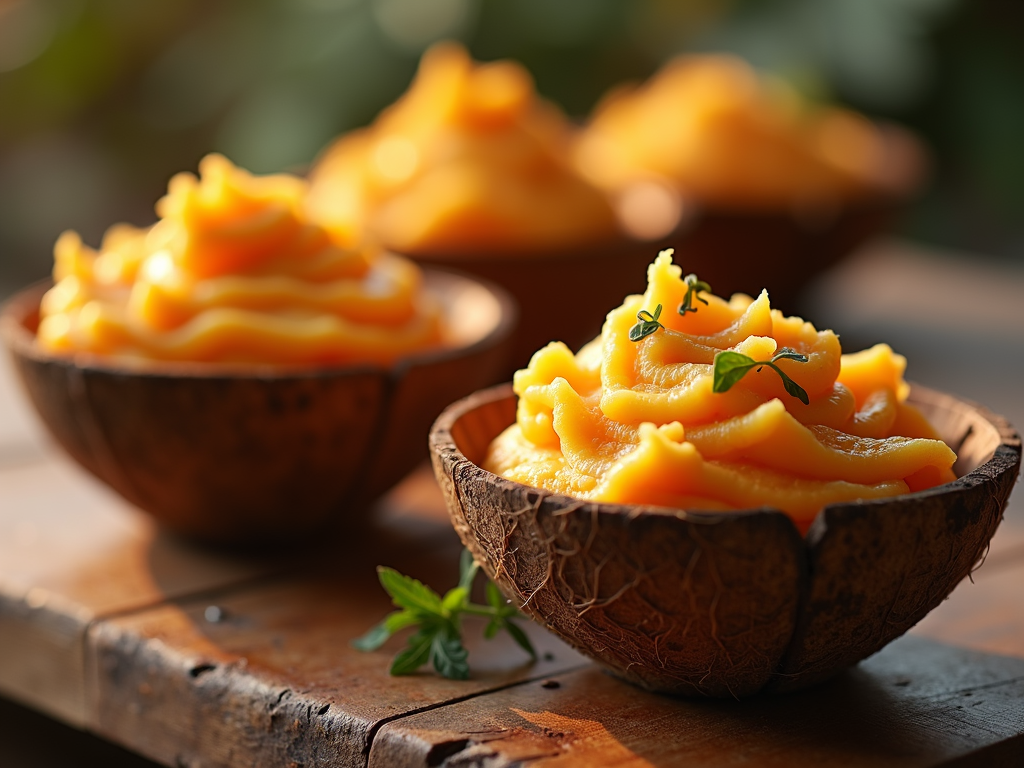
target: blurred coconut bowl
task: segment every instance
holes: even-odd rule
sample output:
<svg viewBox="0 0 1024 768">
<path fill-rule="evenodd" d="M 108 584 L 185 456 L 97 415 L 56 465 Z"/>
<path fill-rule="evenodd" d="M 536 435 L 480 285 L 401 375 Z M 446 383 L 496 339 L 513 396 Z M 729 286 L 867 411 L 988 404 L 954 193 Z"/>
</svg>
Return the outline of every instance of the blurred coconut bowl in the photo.
<svg viewBox="0 0 1024 768">
<path fill-rule="evenodd" d="M 657 248 L 648 243 L 639 242 L 622 237 L 601 243 L 554 251 L 466 253 L 455 254 L 421 253 L 402 254 L 424 265 L 458 270 L 503 287 L 514 297 L 520 308 L 520 315 L 510 356 L 506 379 L 517 369 L 525 367 L 534 353 L 551 341 L 560 340 L 575 350 L 598 335 L 608 312 L 621 304 L 624 295 L 643 292 L 646 287 L 647 267 L 657 255 Z"/>
<path fill-rule="evenodd" d="M 559 250 L 513 251 L 494 248 L 478 252 L 403 252 L 421 264 L 457 269 L 505 287 L 520 304 L 521 314 L 509 370 L 525 367 L 534 352 L 552 340 L 562 340 L 575 350 L 599 334 L 607 312 L 621 304 L 624 295 L 646 290 L 646 268 L 663 248 L 675 248 L 675 261 L 710 284 L 717 294 L 727 296 L 739 291 L 755 296 L 766 286 L 774 306 L 789 314 L 797 313 L 799 293 L 811 280 L 866 242 L 890 229 L 923 181 L 927 164 L 922 146 L 910 133 L 892 126 L 882 133 L 886 150 L 870 187 L 846 199 L 811 197 L 795 204 L 773 206 L 703 201 L 680 192 L 664 181 L 647 179 L 610 193 L 622 233 L 587 245 Z"/>
<path fill-rule="evenodd" d="M 731 199 L 720 191 L 712 198 L 681 189 L 665 179 L 653 178 L 639 179 L 610 192 L 622 227 L 637 240 L 648 241 L 651 256 L 662 248 L 675 248 L 675 259 L 687 273 L 694 272 L 724 297 L 740 291 L 754 296 L 767 287 L 774 306 L 789 314 L 797 312 L 800 292 L 809 282 L 869 240 L 890 230 L 907 208 L 927 176 L 927 152 L 913 134 L 896 126 L 878 125 L 880 150 L 875 167 L 865 172 L 856 189 L 846 194 L 785 191 L 787 183 L 782 179 L 778 192 L 763 191 L 745 199 L 741 196 Z"/>
<path fill-rule="evenodd" d="M 999 522 L 1021 463 L 1021 440 L 1006 421 L 975 405 L 915 385 L 911 398 L 958 454 L 956 482 L 887 500 L 828 505 L 804 538 L 785 514 L 768 508 L 721 514 L 581 501 L 502 479 L 479 467 L 490 441 L 515 420 L 516 402 L 509 386 L 479 392 L 447 408 L 429 435 L 432 458 L 456 531 L 486 572 L 523 611 L 616 675 L 651 690 L 694 696 L 743 697 L 762 691 L 790 691 L 821 682 L 877 651 L 918 622 L 978 565 Z"/>
<path fill-rule="evenodd" d="M 370 366 L 299 368 L 156 363 L 131 368 L 94 356 L 69 358 L 45 353 L 35 342 L 39 302 L 48 285 L 36 285 L 11 298 L 2 311 L 0 330 L 28 396 L 54 438 L 79 464 L 170 530 L 196 539 L 225 544 L 249 544 L 299 538 L 329 525 L 355 523 L 368 505 L 426 457 L 430 423 L 450 401 L 501 379 L 517 311 L 512 300 L 500 289 L 459 275 L 432 270 L 425 274 L 426 289 L 439 296 L 453 333 L 452 346 L 405 359 L 388 370 Z"/>
</svg>

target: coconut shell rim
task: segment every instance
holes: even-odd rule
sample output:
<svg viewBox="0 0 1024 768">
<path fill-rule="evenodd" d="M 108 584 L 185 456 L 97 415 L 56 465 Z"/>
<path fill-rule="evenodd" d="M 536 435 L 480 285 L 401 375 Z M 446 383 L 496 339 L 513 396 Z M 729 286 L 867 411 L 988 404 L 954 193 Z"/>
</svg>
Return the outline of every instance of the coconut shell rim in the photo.
<svg viewBox="0 0 1024 768">
<path fill-rule="evenodd" d="M 898 502 L 909 502 L 941 495 L 991 481 L 1009 471 L 1019 470 L 1022 452 L 1021 436 L 1005 418 L 972 401 L 911 383 L 911 394 L 943 395 L 951 398 L 958 404 L 976 410 L 998 432 L 1000 440 L 991 457 L 954 481 L 919 491 L 884 498 L 839 502 L 827 505 L 817 514 L 807 535 L 800 535 L 792 518 L 782 510 L 769 506 L 726 511 L 708 510 L 690 510 L 650 505 L 615 503 L 581 499 L 513 481 L 490 472 L 468 458 L 459 447 L 451 429 L 458 419 L 478 407 L 496 401 L 516 397 L 509 382 L 476 392 L 450 405 L 438 417 L 430 431 L 430 447 L 433 454 L 440 454 L 445 441 L 455 450 L 457 461 L 465 462 L 485 474 L 486 482 L 499 488 L 525 489 L 561 508 L 587 506 L 604 515 L 629 519 L 644 517 L 674 518 L 694 524 L 714 525 L 728 519 L 766 515 L 783 517 L 801 539 L 806 540 L 839 513 L 861 511 Z"/>
<path fill-rule="evenodd" d="M 803 536 L 787 513 L 769 507 L 725 512 L 688 510 L 579 500 L 498 477 L 470 460 L 456 440 L 456 424 L 469 414 L 463 439 L 468 451 L 479 458 L 488 440 L 505 427 L 501 424 L 514 410 L 514 397 L 508 384 L 479 391 L 451 406 L 435 421 L 430 441 L 435 470 L 447 500 L 452 521 L 467 547 L 485 559 L 484 567 L 509 597 L 523 599 L 518 576 L 508 574 L 505 558 L 511 555 L 514 574 L 518 548 L 502 550 L 501 537 L 509 535 L 502 519 L 510 513 L 505 501 L 534 508 L 536 522 L 527 524 L 526 543 L 552 535 L 540 521 L 562 517 L 584 527 L 612 525 L 612 530 L 635 532 L 629 541 L 646 542 L 651 530 L 688 538 L 694 530 L 715 537 L 712 526 L 753 541 L 769 528 L 776 532 L 775 544 L 788 550 L 797 570 L 793 612 L 784 644 L 757 649 L 756 656 L 779 650 L 767 668 L 750 672 L 727 664 L 715 675 L 691 666 L 684 650 L 679 675 L 665 673 L 665 663 L 607 651 L 608 640 L 590 630 L 583 638 L 570 620 L 577 603 L 563 603 L 560 590 L 549 594 L 543 611 L 535 601 L 527 613 L 613 674 L 645 689 L 686 696 L 743 697 L 761 692 L 786 693 L 820 683 L 875 652 L 906 631 L 937 605 L 980 563 L 1005 510 L 1021 461 L 1020 437 L 1004 418 L 968 401 L 917 385 L 918 402 L 944 406 L 943 436 L 957 442 L 967 461 L 979 463 L 954 481 L 931 489 L 877 500 L 846 502 L 825 506 Z M 942 544 L 938 569 L 933 551 L 927 589 L 905 596 L 901 587 L 894 593 L 890 586 L 903 580 L 868 579 L 863 586 L 848 577 L 849 566 L 843 556 L 847 541 L 871 544 L 862 532 L 897 530 L 908 524 L 925 536 L 937 518 L 945 542 L 951 519 L 970 527 L 968 546 L 960 549 L 955 562 L 946 560 Z M 623 624 L 627 650 L 645 634 Z M 699 632 L 694 638 L 694 652 L 707 651 L 710 640 Z M 914 559 L 897 557 L 892 560 L 903 575 Z M 880 609 L 886 619 L 867 635 L 856 629 L 861 625 L 874 628 Z M 491 562 L 490 546 L 498 546 L 497 561 Z M 857 550 L 873 558 L 874 545 Z M 898 604 L 899 612 L 891 624 L 888 617 Z M 934 518 L 933 511 L 945 510 L 945 516 Z M 739 659 L 748 658 L 741 643 Z M 934 548 L 924 547 L 925 561 Z M 482 535 L 493 523 L 497 531 Z M 780 639 L 770 631 L 765 640 Z"/>
<path fill-rule="evenodd" d="M 660 249 L 684 246 L 686 237 L 703 223 L 719 221 L 742 223 L 753 221 L 761 222 L 784 221 L 798 228 L 813 232 L 820 231 L 806 225 L 798 213 L 788 208 L 771 209 L 728 207 L 691 200 L 691 213 L 682 219 L 677 226 L 664 235 L 649 239 L 634 237 L 620 231 L 615 237 L 582 242 L 559 248 L 517 249 L 490 249 L 480 246 L 465 249 L 423 250 L 389 248 L 390 251 L 423 265 L 445 268 L 465 263 L 481 262 L 512 266 L 517 264 L 558 263 L 573 265 L 584 259 L 616 258 L 625 249 L 645 248 Z M 822 230 L 833 228 L 847 217 L 900 212 L 912 198 L 913 190 L 905 194 L 876 193 L 845 202 L 828 209 L 832 214 Z"/>
<path fill-rule="evenodd" d="M 410 368 L 438 365 L 475 354 L 508 342 L 518 326 L 520 308 L 507 290 L 491 281 L 442 266 L 421 266 L 426 282 L 433 280 L 450 281 L 463 287 L 476 286 L 487 292 L 497 304 L 499 312 L 493 327 L 470 344 L 430 349 L 401 358 L 389 367 L 368 362 L 332 366 L 291 364 L 226 363 L 185 361 L 148 361 L 128 365 L 97 354 L 82 352 L 65 355 L 47 352 L 36 344 L 34 334 L 24 323 L 38 309 L 42 296 L 53 284 L 52 278 L 41 279 L 17 291 L 0 304 L 0 335 L 11 353 L 34 361 L 108 375 L 134 376 L 152 379 L 170 379 L 235 380 L 252 378 L 262 380 L 335 379 L 374 373 L 397 380 Z"/>
<path fill-rule="evenodd" d="M 731 205 L 718 200 L 703 199 L 680 187 L 670 179 L 661 179 L 684 197 L 690 213 L 666 234 L 651 238 L 637 237 L 626 231 L 616 217 L 612 242 L 599 238 L 559 246 L 530 249 L 503 249 L 500 242 L 447 250 L 386 248 L 419 263 L 445 267 L 466 262 L 484 261 L 512 265 L 519 263 L 558 262 L 573 264 L 584 258 L 613 258 L 627 248 L 648 246 L 664 248 L 671 247 L 672 239 L 682 237 L 706 220 L 747 221 L 783 220 L 804 229 L 804 217 L 791 200 L 775 204 L 737 202 Z M 846 217 L 899 212 L 919 194 L 931 172 L 932 161 L 927 147 L 917 134 L 901 124 L 883 120 L 871 120 L 872 124 L 882 133 L 887 154 L 896 153 L 909 160 L 913 167 L 908 176 L 895 185 L 875 181 L 825 207 L 829 215 L 827 230 Z M 343 137 L 336 137 L 313 160 L 306 177 L 311 179 Z M 615 192 L 588 181 L 610 201 Z"/>
</svg>

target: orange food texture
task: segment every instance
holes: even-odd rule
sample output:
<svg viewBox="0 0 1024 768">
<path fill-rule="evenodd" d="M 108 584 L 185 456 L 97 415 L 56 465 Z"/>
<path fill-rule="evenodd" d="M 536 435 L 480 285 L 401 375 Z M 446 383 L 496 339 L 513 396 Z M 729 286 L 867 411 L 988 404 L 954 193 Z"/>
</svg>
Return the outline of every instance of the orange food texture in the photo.
<svg viewBox="0 0 1024 768">
<path fill-rule="evenodd" d="M 98 251 L 85 246 L 76 232 L 64 232 L 55 246 L 54 287 L 44 296 L 37 338 L 42 348 L 61 353 L 84 352 L 126 359 L 303 365 L 366 362 L 389 364 L 402 356 L 441 344 L 440 312 L 422 292 L 419 268 L 407 260 L 358 248 L 310 220 L 305 210 L 307 182 L 289 175 L 253 176 L 218 154 L 201 160 L 199 177 L 184 172 L 171 179 L 167 195 L 157 202 L 158 222 L 146 230 L 118 224 L 108 230 Z"/>
<path fill-rule="evenodd" d="M 674 58 L 641 87 L 615 89 L 597 106 L 576 147 L 576 162 L 586 176 L 602 187 L 618 191 L 654 183 L 682 192 L 684 197 L 723 208 L 811 211 L 884 190 L 905 191 L 917 184 L 924 165 L 920 147 L 909 134 L 894 127 L 881 128 L 859 114 L 839 108 L 813 108 L 782 82 L 760 76 L 741 59 L 725 55 L 694 55 Z"/>
<path fill-rule="evenodd" d="M 728 510 L 767 506 L 784 510 L 805 531 L 823 505 L 837 502 L 887 497 L 951 481 L 955 455 L 933 432 L 919 412 L 905 402 L 910 389 L 902 378 L 906 360 L 883 344 L 853 355 L 843 355 L 837 335 L 771 309 L 766 291 L 756 299 L 738 294 L 728 301 L 705 293 L 696 313 L 676 313 L 688 288 L 667 250 L 649 267 L 647 292 L 625 298 L 623 305 L 608 314 L 601 336 L 575 354 L 558 341 L 540 350 L 513 380 L 518 399 L 517 422 L 494 441 L 484 466 L 509 479 L 592 500 L 698 509 Z M 805 355 L 808 361 L 782 360 L 778 364 L 810 397 L 807 405 L 787 393 L 778 374 L 768 367 L 751 370 L 725 393 L 712 392 L 715 354 L 729 349 L 765 361 L 784 346 Z M 628 338 L 640 310 L 652 311 L 662 303 L 661 329 L 635 343 Z"/>
<path fill-rule="evenodd" d="M 536 96 L 531 75 L 519 64 L 505 60 L 477 65 L 457 43 L 442 43 L 426 51 L 410 89 L 367 128 L 345 135 L 328 148 L 312 170 L 310 208 L 319 221 L 345 236 L 368 235 L 389 249 L 407 254 L 502 254 L 585 247 L 617 232 L 614 214 L 604 194 L 583 178 L 570 163 L 571 129 L 558 108 Z"/>
</svg>

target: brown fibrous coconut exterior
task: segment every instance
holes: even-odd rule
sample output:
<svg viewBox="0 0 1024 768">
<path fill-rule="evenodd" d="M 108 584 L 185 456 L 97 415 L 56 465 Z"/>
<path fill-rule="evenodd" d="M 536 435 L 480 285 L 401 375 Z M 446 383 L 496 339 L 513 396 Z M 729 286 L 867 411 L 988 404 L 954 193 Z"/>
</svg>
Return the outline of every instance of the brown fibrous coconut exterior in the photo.
<svg viewBox="0 0 1024 768">
<path fill-rule="evenodd" d="M 973 404 L 915 385 L 911 398 L 958 454 L 956 482 L 887 500 L 833 504 L 822 511 L 805 537 L 781 511 L 769 509 L 714 513 L 582 501 L 506 480 L 479 467 L 491 440 L 515 419 L 515 399 L 508 385 L 480 392 L 449 407 L 434 424 L 430 439 L 433 464 L 457 533 L 487 574 L 523 611 L 616 675 L 649 689 L 683 695 L 742 698 L 762 691 L 792 691 L 828 679 L 899 637 L 940 603 L 983 559 L 1020 469 L 1020 436 L 1002 419 Z"/>
<path fill-rule="evenodd" d="M 359 364 L 318 368 L 259 365 L 214 366 L 195 363 L 130 365 L 105 358 L 53 355 L 35 342 L 40 299 L 48 284 L 33 286 L 11 298 L 0 316 L 0 330 L 29 399 L 53 437 L 75 461 L 129 501 L 178 534 L 222 545 L 278 544 L 308 536 L 330 526 L 358 524 L 366 507 L 427 457 L 424 437 L 432 421 L 452 399 L 494 382 L 506 366 L 517 309 L 501 289 L 452 273 L 425 269 L 425 283 L 456 320 L 479 319 L 480 302 L 494 309 L 477 339 L 410 357 L 389 368 Z"/>
</svg>

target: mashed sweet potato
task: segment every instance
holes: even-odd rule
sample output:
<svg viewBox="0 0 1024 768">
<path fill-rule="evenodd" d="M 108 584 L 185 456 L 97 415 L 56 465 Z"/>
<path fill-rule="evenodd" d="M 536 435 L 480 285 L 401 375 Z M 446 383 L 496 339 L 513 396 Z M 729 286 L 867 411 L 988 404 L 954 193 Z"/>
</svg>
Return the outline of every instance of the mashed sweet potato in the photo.
<svg viewBox="0 0 1024 768">
<path fill-rule="evenodd" d="M 37 338 L 43 348 L 56 353 L 87 353 L 142 363 L 151 360 L 288 365 L 330 365 L 367 362 L 387 365 L 414 352 L 443 344 L 439 306 L 423 292 L 420 268 L 407 260 L 356 247 L 309 220 L 305 210 L 307 184 L 303 179 L 283 174 L 255 178 L 220 155 L 209 155 L 200 164 L 200 177 L 184 172 L 171 179 L 167 195 L 156 204 L 160 220 L 149 229 L 117 224 L 108 230 L 98 252 L 84 245 L 76 232 L 64 232 L 55 246 L 54 286 L 43 298 Z"/>
<path fill-rule="evenodd" d="M 765 506 L 783 509 L 804 531 L 824 504 L 893 496 L 951 481 L 955 456 L 906 399 L 910 389 L 903 379 L 906 360 L 885 345 L 843 356 L 837 335 L 772 309 L 766 291 L 756 298 L 738 294 L 727 301 L 711 294 L 697 294 L 708 304 L 693 302 L 697 312 L 676 313 L 690 288 L 667 250 L 649 267 L 647 292 L 629 297 L 608 315 L 601 335 L 575 354 L 558 341 L 535 353 L 528 367 L 515 373 L 514 388 L 519 397 L 517 421 L 492 443 L 484 467 L 514 481 L 585 499 L 706 510 L 731 510 Z M 757 361 L 768 360 L 784 347 L 806 359 L 779 359 L 778 366 L 806 392 L 807 405 L 787 391 L 781 377 L 767 365 L 752 369 L 726 392 L 714 392 L 714 364 L 721 351 L 736 351 Z M 629 338 L 639 313 L 663 305 L 662 327 L 636 342 Z"/>
</svg>

